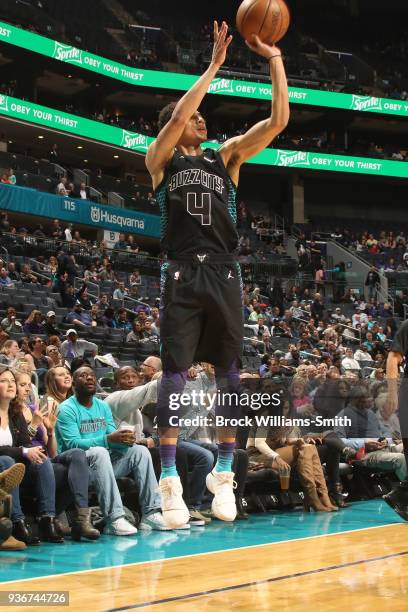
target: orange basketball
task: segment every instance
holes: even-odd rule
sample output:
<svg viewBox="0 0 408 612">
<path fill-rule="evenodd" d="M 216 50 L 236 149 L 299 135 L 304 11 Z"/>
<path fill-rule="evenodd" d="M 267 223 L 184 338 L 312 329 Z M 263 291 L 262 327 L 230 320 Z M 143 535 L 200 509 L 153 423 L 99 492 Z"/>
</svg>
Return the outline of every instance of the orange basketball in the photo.
<svg viewBox="0 0 408 612">
<path fill-rule="evenodd" d="M 241 4 L 237 12 L 236 21 L 237 28 L 244 39 L 251 41 L 252 35 L 257 34 L 262 41 L 268 44 L 274 44 L 281 40 L 286 33 L 290 24 L 290 12 L 284 0 L 244 0 Z"/>
</svg>

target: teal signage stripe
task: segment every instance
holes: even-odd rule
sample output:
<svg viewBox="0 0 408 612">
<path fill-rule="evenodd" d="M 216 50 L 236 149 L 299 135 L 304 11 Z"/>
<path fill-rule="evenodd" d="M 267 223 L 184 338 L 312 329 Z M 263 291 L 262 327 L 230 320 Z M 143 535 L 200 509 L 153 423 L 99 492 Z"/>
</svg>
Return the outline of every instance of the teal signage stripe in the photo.
<svg viewBox="0 0 408 612">
<path fill-rule="evenodd" d="M 109 125 L 42 106 L 23 100 L 0 94 L 0 114 L 39 125 L 60 130 L 76 136 L 84 137 L 110 144 L 140 153 L 145 154 L 153 138 Z M 408 178 L 408 162 L 395 161 L 298 151 L 289 151 L 274 149 L 267 149 L 252 158 L 248 163 L 280 167 L 355 173 L 369 175 Z M 217 149 L 221 145 L 209 142 L 206 146 Z"/>
<path fill-rule="evenodd" d="M 15 212 L 43 217 L 54 218 L 99 229 L 136 234 L 156 238 L 160 237 L 160 217 L 117 207 L 100 205 L 87 200 L 79 200 L 42 192 L 15 185 L 0 184 L 0 209 Z"/>
<path fill-rule="evenodd" d="M 139 69 L 101 57 L 83 50 L 16 27 L 0 20 L 0 41 L 94 72 L 103 76 L 137 86 L 167 89 L 177 91 L 187 91 L 199 77 L 194 75 Z M 303 88 L 289 87 L 289 96 L 292 103 L 307 105 L 408 117 L 408 101 L 332 92 Z M 222 78 L 216 78 L 210 86 L 209 93 L 219 95 L 232 96 L 246 99 L 271 100 L 271 85 L 260 83 Z"/>
</svg>

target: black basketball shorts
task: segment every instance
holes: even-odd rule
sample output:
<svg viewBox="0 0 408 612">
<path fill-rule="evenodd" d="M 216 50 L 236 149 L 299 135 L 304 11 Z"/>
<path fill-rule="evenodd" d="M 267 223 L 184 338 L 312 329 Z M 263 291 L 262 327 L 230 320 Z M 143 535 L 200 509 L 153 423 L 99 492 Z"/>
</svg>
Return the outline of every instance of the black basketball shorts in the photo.
<svg viewBox="0 0 408 612">
<path fill-rule="evenodd" d="M 243 344 L 243 324 L 242 283 L 239 264 L 233 261 L 226 263 L 197 263 L 169 261 L 163 264 L 161 271 L 161 307 L 160 326 L 161 356 L 163 368 L 178 371 L 187 369 L 195 362 L 204 361 L 219 367 L 228 368 L 235 359 L 241 359 Z"/>
</svg>

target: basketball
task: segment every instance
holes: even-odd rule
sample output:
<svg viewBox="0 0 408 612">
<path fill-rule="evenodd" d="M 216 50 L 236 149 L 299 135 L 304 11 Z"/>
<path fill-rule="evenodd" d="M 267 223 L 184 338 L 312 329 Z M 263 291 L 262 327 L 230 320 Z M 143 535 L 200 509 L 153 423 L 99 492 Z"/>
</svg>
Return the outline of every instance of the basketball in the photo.
<svg viewBox="0 0 408 612">
<path fill-rule="evenodd" d="M 245 40 L 251 41 L 252 35 L 257 34 L 262 41 L 268 44 L 274 44 L 281 40 L 286 33 L 290 24 L 290 15 L 289 10 L 284 0 L 244 0 L 237 11 L 236 20 L 237 29 Z"/>
</svg>

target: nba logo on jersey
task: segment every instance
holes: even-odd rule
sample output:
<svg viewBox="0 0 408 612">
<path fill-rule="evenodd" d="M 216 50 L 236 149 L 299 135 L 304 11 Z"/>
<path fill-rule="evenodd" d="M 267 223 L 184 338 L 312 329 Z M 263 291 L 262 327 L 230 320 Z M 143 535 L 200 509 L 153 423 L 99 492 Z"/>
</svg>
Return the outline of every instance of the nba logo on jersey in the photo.
<svg viewBox="0 0 408 612">
<path fill-rule="evenodd" d="M 177 270 L 174 274 L 174 280 L 178 281 L 180 277 L 180 272 L 178 271 Z"/>
</svg>

